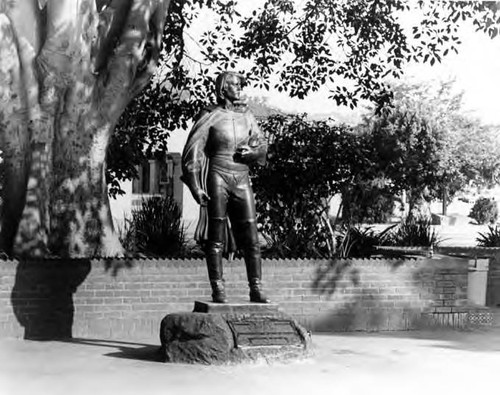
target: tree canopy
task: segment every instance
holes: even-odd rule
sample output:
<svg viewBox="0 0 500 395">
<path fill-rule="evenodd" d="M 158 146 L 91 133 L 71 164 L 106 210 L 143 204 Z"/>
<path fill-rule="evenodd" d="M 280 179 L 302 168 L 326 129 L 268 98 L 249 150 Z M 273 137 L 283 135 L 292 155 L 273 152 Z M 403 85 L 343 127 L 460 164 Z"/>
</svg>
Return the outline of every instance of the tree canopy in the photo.
<svg viewBox="0 0 500 395">
<path fill-rule="evenodd" d="M 385 178 L 392 193 L 407 190 L 415 199 L 419 199 L 424 191 L 428 198 L 442 198 L 444 190 L 451 197 L 457 192 L 471 186 L 491 186 L 497 179 L 500 171 L 498 126 L 484 125 L 477 119 L 467 114 L 463 107 L 462 100 L 463 92 L 454 92 L 453 81 L 447 81 L 434 89 L 428 84 L 398 84 L 393 87 L 394 96 L 392 108 L 366 118 L 362 128 L 372 150 L 370 170 L 362 175 L 366 179 Z"/>
<path fill-rule="evenodd" d="M 221 70 L 232 69 L 244 75 L 251 86 L 284 92 L 293 97 L 303 98 L 320 89 L 328 89 L 332 103 L 353 108 L 363 101 L 375 103 L 378 110 L 391 103 L 393 94 L 386 78 L 399 78 L 403 75 L 405 67 L 409 62 L 437 63 L 450 53 L 459 51 L 460 42 L 459 23 L 470 22 L 479 30 L 493 38 L 498 35 L 497 2 L 460 2 L 384 0 L 380 1 L 346 1 L 312 0 L 299 2 L 290 0 L 263 0 L 257 3 L 249 13 L 240 0 L 173 0 L 163 37 L 164 48 L 157 77 L 136 101 L 130 105 L 120 122 L 110 149 L 108 180 L 113 182 L 113 192 L 119 191 L 119 180 L 134 176 L 134 164 L 140 163 L 146 151 L 148 155 L 161 155 L 169 148 L 165 143 L 171 130 L 185 127 L 200 109 L 213 101 L 212 88 L 215 75 Z M 415 16 L 412 22 L 401 22 L 409 14 Z M 200 35 L 193 36 L 193 27 Z"/>
</svg>

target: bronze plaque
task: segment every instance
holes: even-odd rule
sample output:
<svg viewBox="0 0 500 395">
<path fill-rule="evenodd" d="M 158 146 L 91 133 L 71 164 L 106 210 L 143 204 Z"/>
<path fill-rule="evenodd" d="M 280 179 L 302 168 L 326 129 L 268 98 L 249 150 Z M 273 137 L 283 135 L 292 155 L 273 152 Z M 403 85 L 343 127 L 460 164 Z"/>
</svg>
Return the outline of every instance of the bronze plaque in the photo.
<svg viewBox="0 0 500 395">
<path fill-rule="evenodd" d="M 269 318 L 265 317 L 250 317 L 245 319 L 235 320 L 228 319 L 227 321 L 233 333 L 235 339 L 236 347 L 254 347 L 271 346 L 302 345 L 301 338 L 294 325 L 290 320 Z"/>
</svg>

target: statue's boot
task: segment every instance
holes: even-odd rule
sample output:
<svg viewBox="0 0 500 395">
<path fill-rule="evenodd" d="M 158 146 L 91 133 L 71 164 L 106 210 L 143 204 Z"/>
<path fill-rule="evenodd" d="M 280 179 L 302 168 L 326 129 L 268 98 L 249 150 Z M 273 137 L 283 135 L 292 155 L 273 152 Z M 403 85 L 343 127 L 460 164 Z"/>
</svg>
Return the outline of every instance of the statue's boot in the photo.
<svg viewBox="0 0 500 395">
<path fill-rule="evenodd" d="M 260 303 L 270 303 L 269 299 L 262 290 L 262 287 L 260 278 L 252 278 L 249 280 L 250 294 L 249 292 L 251 302 Z"/>
<path fill-rule="evenodd" d="M 239 236 L 243 249 L 247 275 L 250 291 L 249 295 L 251 302 L 262 303 L 270 303 L 270 301 L 263 291 L 261 281 L 262 276 L 261 263 L 261 255 L 256 226 L 254 220 L 249 220 L 242 223 L 238 224 Z"/>
<path fill-rule="evenodd" d="M 224 244 L 219 242 L 210 242 L 206 251 L 206 258 L 209 278 L 212 291 L 212 299 L 214 303 L 226 303 L 227 299 L 225 291 L 225 284 L 223 276 L 222 256 L 223 252 Z"/>
</svg>

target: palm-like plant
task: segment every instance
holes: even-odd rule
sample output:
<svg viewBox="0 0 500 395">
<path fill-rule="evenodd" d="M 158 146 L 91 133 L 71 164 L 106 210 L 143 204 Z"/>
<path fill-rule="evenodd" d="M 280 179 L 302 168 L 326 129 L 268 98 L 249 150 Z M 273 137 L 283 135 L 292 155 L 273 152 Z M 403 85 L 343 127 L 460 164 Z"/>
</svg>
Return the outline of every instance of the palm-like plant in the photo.
<svg viewBox="0 0 500 395">
<path fill-rule="evenodd" d="M 424 217 L 415 218 L 410 216 L 403 222 L 397 226 L 387 239 L 386 245 L 410 247 L 435 247 L 442 241 L 437 231 L 433 228 L 430 220 Z"/>
<path fill-rule="evenodd" d="M 143 200 L 140 208 L 132 212 L 132 217 L 128 220 L 125 228 L 121 233 L 121 239 L 122 243 L 129 253 L 142 253 L 157 256 L 178 256 L 184 254 L 186 248 L 185 229 L 181 221 L 182 213 L 179 207 L 173 198 L 169 197 L 152 197 Z"/>
<path fill-rule="evenodd" d="M 500 247 L 500 228 L 497 226 L 494 227 L 490 225 L 488 227 L 488 231 L 483 233 L 479 233 L 478 237 L 476 238 L 476 242 L 477 240 L 479 246 L 486 247 Z"/>
</svg>

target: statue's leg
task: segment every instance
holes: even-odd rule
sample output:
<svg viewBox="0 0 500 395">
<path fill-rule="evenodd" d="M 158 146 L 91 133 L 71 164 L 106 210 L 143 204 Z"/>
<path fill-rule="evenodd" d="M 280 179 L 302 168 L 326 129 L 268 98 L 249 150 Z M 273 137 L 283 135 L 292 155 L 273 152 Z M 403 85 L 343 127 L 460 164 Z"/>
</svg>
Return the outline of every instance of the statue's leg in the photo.
<svg viewBox="0 0 500 395">
<path fill-rule="evenodd" d="M 243 251 L 250 291 L 250 301 L 260 303 L 269 303 L 270 301 L 263 292 L 261 283 L 262 275 L 261 254 L 257 229 L 255 203 L 252 189 L 247 175 L 242 177 L 236 187 L 232 191 L 229 204 L 229 213 L 235 236 L 238 246 Z"/>
<path fill-rule="evenodd" d="M 216 303 L 226 303 L 227 301 L 225 290 L 223 272 L 222 259 L 226 234 L 226 217 L 228 197 L 227 188 L 227 184 L 222 174 L 214 171 L 210 171 L 207 182 L 207 192 L 210 198 L 207 209 L 208 213 L 208 239 L 205 248 L 206 259 L 209 278 L 212 290 L 212 300 Z"/>
</svg>

